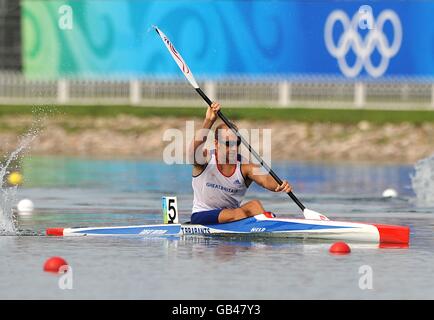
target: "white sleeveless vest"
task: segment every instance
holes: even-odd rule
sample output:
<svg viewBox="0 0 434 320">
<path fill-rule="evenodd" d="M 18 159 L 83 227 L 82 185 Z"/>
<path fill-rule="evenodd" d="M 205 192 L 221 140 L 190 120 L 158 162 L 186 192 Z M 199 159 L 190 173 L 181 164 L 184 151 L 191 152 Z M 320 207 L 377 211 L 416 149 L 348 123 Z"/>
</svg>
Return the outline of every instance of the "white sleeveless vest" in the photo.
<svg viewBox="0 0 434 320">
<path fill-rule="evenodd" d="M 197 176 L 192 178 L 192 185 L 194 193 L 193 207 L 192 212 L 193 213 L 223 208 L 227 208 L 231 209 L 240 207 L 241 202 L 247 190 L 247 187 L 241 172 L 241 163 L 238 159 L 235 171 L 230 177 L 223 175 L 218 168 L 215 155 L 215 150 L 210 150 L 211 158 L 205 169 Z"/>
</svg>

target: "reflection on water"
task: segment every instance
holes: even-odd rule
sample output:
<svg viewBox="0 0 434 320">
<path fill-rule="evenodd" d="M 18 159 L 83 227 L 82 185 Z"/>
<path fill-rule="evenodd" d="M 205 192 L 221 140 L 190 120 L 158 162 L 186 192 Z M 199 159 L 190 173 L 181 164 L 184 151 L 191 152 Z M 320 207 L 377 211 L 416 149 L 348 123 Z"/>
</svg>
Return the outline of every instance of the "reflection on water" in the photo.
<svg viewBox="0 0 434 320">
<path fill-rule="evenodd" d="M 317 299 L 395 299 L 434 298 L 434 237 L 434 207 L 419 207 L 410 201 L 414 196 L 411 187 L 410 175 L 413 171 L 412 166 L 293 163 L 272 163 L 279 176 L 289 178 L 295 187 L 295 192 L 307 206 L 336 220 L 397 224 L 411 226 L 411 242 L 409 248 L 384 248 L 370 244 L 350 244 L 352 251 L 348 256 L 335 256 L 329 253 L 330 242 L 258 238 L 185 236 L 165 238 L 73 237 L 69 238 L 36 236 L 18 237 L 0 236 L 0 298 L 149 299 Z M 97 160 L 47 157 L 34 157 L 23 160 L 23 168 L 26 184 L 18 190 L 18 197 L 32 199 L 35 204 L 35 214 L 16 218 L 21 234 L 42 235 L 47 227 L 112 226 L 161 223 L 161 195 L 177 195 L 181 222 L 189 220 L 192 203 L 190 166 L 167 166 L 161 163 L 135 160 Z M 60 292 L 57 286 L 57 278 L 45 277 L 41 270 L 44 260 L 53 255 L 63 256 L 74 269 L 74 290 Z M 302 217 L 300 210 L 286 195 L 270 193 L 253 186 L 246 196 L 260 198 L 266 208 L 282 217 Z M 359 287 L 359 268 L 364 265 L 371 266 L 374 273 L 374 289 L 362 291 Z M 385 200 L 381 195 L 385 188 L 395 188 L 401 197 Z"/>
<path fill-rule="evenodd" d="M 161 162 L 153 162 L 138 160 L 96 160 L 55 157 L 33 157 L 25 159 L 23 165 L 27 187 L 67 187 L 100 188 L 124 191 L 153 191 L 179 193 L 191 193 L 191 165 L 167 165 Z M 401 165 L 343 164 L 325 164 L 292 162 L 284 163 L 274 162 L 273 169 L 280 177 L 288 179 L 293 185 L 296 192 L 307 194 L 325 194 L 380 195 L 386 188 L 395 188 L 400 195 L 409 196 L 413 195 L 411 187 L 410 174 L 414 172 L 413 166 Z M 256 186 L 252 186 L 252 190 L 256 192 L 264 191 Z"/>
</svg>

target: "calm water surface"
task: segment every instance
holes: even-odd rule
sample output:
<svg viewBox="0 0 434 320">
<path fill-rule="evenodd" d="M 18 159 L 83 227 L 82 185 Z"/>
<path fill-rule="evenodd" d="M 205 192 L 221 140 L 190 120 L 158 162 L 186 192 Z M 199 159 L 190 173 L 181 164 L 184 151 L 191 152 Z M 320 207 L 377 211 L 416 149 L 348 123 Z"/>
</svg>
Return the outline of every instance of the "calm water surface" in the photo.
<svg viewBox="0 0 434 320">
<path fill-rule="evenodd" d="M 433 247 L 434 207 L 415 203 L 410 178 L 413 173 L 413 166 L 348 164 L 274 163 L 273 167 L 279 176 L 287 178 L 293 184 L 295 193 L 307 207 L 325 214 L 334 219 L 407 225 L 411 226 L 411 243 L 409 248 L 382 249 L 374 245 L 353 244 L 351 255 L 335 256 L 328 253 L 330 243 L 293 240 L 271 240 L 225 239 L 194 237 L 129 239 L 80 237 L 74 238 L 44 237 L 43 233 L 46 227 L 103 226 L 161 223 L 160 201 L 162 195 L 177 195 L 182 222 L 188 220 L 192 202 L 190 170 L 188 166 L 169 166 L 162 163 L 136 160 L 97 160 L 43 157 L 24 160 L 22 167 L 27 183 L 18 190 L 16 199 L 29 198 L 33 200 L 36 210 L 31 216 L 17 216 L 17 225 L 20 235 L 0 235 L 0 299 L 396 299 L 434 299 L 434 251 Z M 270 193 L 253 186 L 248 193 L 248 199 L 260 198 L 268 209 L 283 217 L 302 217 L 301 212 L 286 195 Z M 41 269 L 46 258 L 57 255 L 65 258 L 72 268 L 73 290 L 60 290 L 58 284 L 59 277 L 44 273 Z M 372 269 L 372 289 L 360 290 L 359 283 L 365 265 Z M 382 199 L 383 189 L 396 188 L 400 196 L 394 199 Z"/>
</svg>

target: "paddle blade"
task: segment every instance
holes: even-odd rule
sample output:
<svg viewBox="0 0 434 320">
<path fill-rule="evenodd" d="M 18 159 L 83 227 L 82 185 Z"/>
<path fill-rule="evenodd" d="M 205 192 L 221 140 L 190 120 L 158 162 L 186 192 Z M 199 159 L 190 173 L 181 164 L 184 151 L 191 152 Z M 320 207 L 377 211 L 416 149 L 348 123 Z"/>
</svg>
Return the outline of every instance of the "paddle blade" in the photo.
<svg viewBox="0 0 434 320">
<path fill-rule="evenodd" d="M 315 211 L 305 208 L 303 211 L 303 212 L 305 219 L 312 220 L 329 220 L 326 216 Z"/>
<path fill-rule="evenodd" d="M 193 76 L 188 66 L 183 59 L 179 53 L 175 48 L 169 39 L 157 26 L 153 26 L 165 45 L 173 58 L 187 79 L 190 83 L 195 89 L 199 88 L 199 86 Z"/>
</svg>

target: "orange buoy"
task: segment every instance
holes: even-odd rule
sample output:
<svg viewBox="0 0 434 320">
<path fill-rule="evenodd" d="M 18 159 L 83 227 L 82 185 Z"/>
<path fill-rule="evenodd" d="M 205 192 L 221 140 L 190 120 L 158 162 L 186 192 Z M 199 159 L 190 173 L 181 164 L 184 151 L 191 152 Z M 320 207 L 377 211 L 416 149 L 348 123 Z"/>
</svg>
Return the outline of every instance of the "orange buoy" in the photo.
<svg viewBox="0 0 434 320">
<path fill-rule="evenodd" d="M 329 252 L 335 254 L 347 254 L 351 252 L 351 250 L 349 246 L 344 242 L 336 242 L 330 247 Z"/>
<path fill-rule="evenodd" d="M 59 273 L 59 271 L 61 267 L 66 265 L 67 266 L 68 264 L 63 258 L 55 256 L 48 259 L 46 261 L 43 268 L 44 271 L 47 272 Z"/>
</svg>

